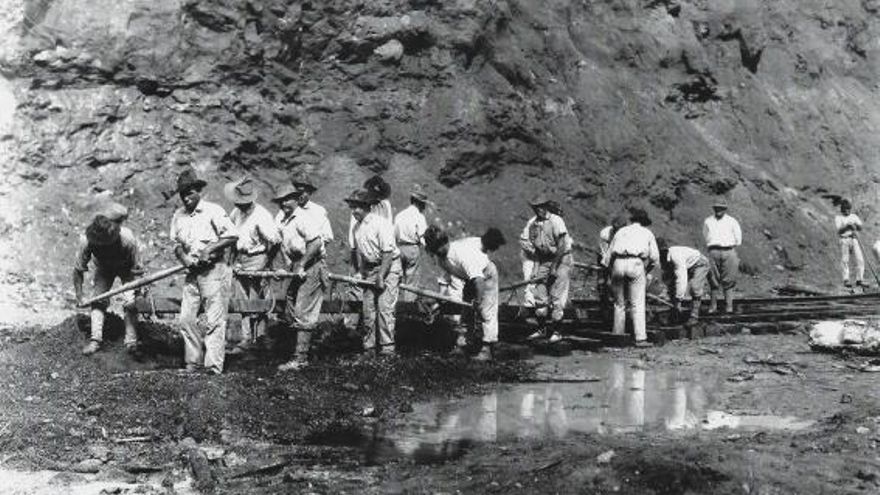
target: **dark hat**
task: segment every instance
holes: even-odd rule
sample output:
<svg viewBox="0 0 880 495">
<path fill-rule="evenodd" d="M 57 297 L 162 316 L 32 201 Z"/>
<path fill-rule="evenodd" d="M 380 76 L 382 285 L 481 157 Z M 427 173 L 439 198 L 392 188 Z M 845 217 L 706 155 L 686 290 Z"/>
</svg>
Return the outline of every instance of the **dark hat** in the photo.
<svg viewBox="0 0 880 495">
<path fill-rule="evenodd" d="M 630 219 L 632 222 L 636 222 L 645 227 L 650 226 L 652 222 L 651 221 L 646 211 L 641 208 L 630 208 Z"/>
<path fill-rule="evenodd" d="M 410 192 L 410 198 L 426 203 L 428 202 L 428 197 L 426 193 L 425 193 L 420 185 L 416 184 L 413 187 Z"/>
<path fill-rule="evenodd" d="M 543 194 L 536 197 L 529 201 L 530 206 L 534 207 L 541 206 L 545 206 L 552 201 L 550 198 Z"/>
<path fill-rule="evenodd" d="M 351 206 L 368 206 L 373 204 L 377 201 L 375 196 L 369 191 L 361 189 L 356 189 L 346 198 L 343 200 Z"/>
<path fill-rule="evenodd" d="M 248 204 L 254 202 L 258 196 L 258 192 L 254 182 L 250 177 L 245 176 L 239 180 L 227 183 L 224 188 L 224 194 L 233 204 Z"/>
<path fill-rule="evenodd" d="M 551 200 L 546 203 L 546 207 L 549 212 L 561 217 L 565 214 L 561 206 L 556 200 Z"/>
<path fill-rule="evenodd" d="M 86 237 L 89 244 L 96 246 L 105 246 L 114 244 L 120 240 L 120 225 L 117 223 L 102 215 L 97 215 L 91 223 L 86 229 Z"/>
<path fill-rule="evenodd" d="M 292 184 L 288 183 L 284 183 L 277 189 L 271 201 L 277 203 L 279 203 L 284 200 L 290 197 L 294 197 L 300 195 L 300 190 Z"/>
<path fill-rule="evenodd" d="M 317 190 L 317 186 L 315 186 L 310 178 L 304 173 L 301 173 L 296 175 L 291 179 L 291 183 L 298 189 L 306 192 L 311 193 Z"/>
<path fill-rule="evenodd" d="M 488 251 L 495 251 L 506 244 L 506 240 L 499 229 L 493 227 L 488 229 L 481 237 L 481 240 L 484 248 Z"/>
<path fill-rule="evenodd" d="M 713 209 L 728 209 L 728 205 L 725 199 L 717 199 L 713 204 Z"/>
<path fill-rule="evenodd" d="M 129 212 L 125 206 L 112 200 L 110 203 L 104 206 L 98 214 L 103 216 L 114 222 L 122 222 L 128 218 Z"/>
<path fill-rule="evenodd" d="M 203 180 L 198 177 L 196 172 L 192 167 L 188 167 L 179 174 L 177 181 L 177 186 L 175 192 L 178 193 L 194 189 L 201 189 L 207 185 L 206 181 Z"/>
<path fill-rule="evenodd" d="M 378 197 L 378 200 L 386 199 L 391 195 L 391 186 L 379 175 L 374 175 L 365 181 L 364 188 Z"/>
<path fill-rule="evenodd" d="M 843 198 L 845 199 L 841 199 L 840 203 L 840 207 L 843 208 L 851 208 L 852 206 L 852 204 L 850 200 Z"/>
<path fill-rule="evenodd" d="M 425 230 L 424 238 L 426 250 L 432 253 L 436 253 L 443 245 L 448 244 L 449 240 L 448 235 L 435 225 L 431 225 Z"/>
</svg>

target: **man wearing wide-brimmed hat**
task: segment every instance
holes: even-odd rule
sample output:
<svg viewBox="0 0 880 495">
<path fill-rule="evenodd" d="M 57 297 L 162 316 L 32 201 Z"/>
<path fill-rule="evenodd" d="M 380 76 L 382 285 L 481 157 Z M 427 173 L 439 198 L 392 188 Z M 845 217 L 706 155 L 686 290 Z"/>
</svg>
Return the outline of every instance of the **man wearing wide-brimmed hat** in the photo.
<svg viewBox="0 0 880 495">
<path fill-rule="evenodd" d="M 736 285 L 739 272 L 739 260 L 736 248 L 741 245 L 742 237 L 740 225 L 736 219 L 727 214 L 728 207 L 727 202 L 722 199 L 716 201 L 713 205 L 714 214 L 706 218 L 703 225 L 703 233 L 709 256 L 717 271 L 725 302 L 725 310 L 728 314 L 733 312 L 733 289 Z M 717 293 L 713 290 L 708 312 L 713 313 L 717 311 Z"/>
<path fill-rule="evenodd" d="M 428 198 L 420 186 L 416 184 L 410 193 L 410 205 L 396 215 L 394 220 L 395 238 L 401 254 L 402 274 L 401 283 L 419 285 L 421 269 L 421 255 L 424 242 L 424 235 L 427 228 L 427 221 L 424 213 L 428 203 Z M 401 295 L 405 301 L 414 299 L 414 294 L 408 292 Z"/>
<path fill-rule="evenodd" d="M 535 294 L 535 313 L 542 327 L 529 337 L 533 339 L 548 336 L 551 343 L 562 340 L 557 326 L 562 321 L 564 308 L 567 302 L 570 284 L 570 273 L 573 262 L 571 237 L 562 217 L 550 211 L 552 202 L 549 197 L 542 195 L 532 199 L 529 203 L 535 214 L 526 224 L 520 236 L 519 242 L 523 258 L 533 263 L 531 274 L 523 273 L 526 279 L 543 277 L 543 281 L 539 282 Z M 549 316 L 549 326 L 546 322 Z"/>
<path fill-rule="evenodd" d="M 227 183 L 224 189 L 225 196 L 235 207 L 228 213 L 238 237 L 232 253 L 232 263 L 235 270 L 246 271 L 257 271 L 269 269 L 269 254 L 281 240 L 274 220 L 270 212 L 256 201 L 258 197 L 257 185 L 251 177 L 245 176 L 238 180 Z M 242 316 L 240 337 L 230 353 L 238 354 L 246 350 L 264 336 L 267 318 L 263 313 L 253 316 Z M 235 282 L 244 297 L 249 300 L 262 299 L 265 295 L 264 285 L 265 279 L 245 277 L 236 277 Z"/>
<path fill-rule="evenodd" d="M 362 322 L 365 333 L 363 340 L 364 355 L 369 357 L 379 346 L 379 351 L 384 354 L 393 354 L 395 350 L 395 309 L 398 298 L 398 292 L 401 273 L 400 253 L 395 241 L 393 224 L 387 219 L 371 211 L 372 206 L 380 199 L 366 190 L 355 190 L 345 201 L 351 209 L 353 217 L 357 220 L 353 233 L 354 262 L 356 270 L 365 279 L 373 283 L 373 287 L 364 290 L 362 308 Z"/>
<path fill-rule="evenodd" d="M 89 264 L 93 261 L 94 269 L 93 282 L 95 294 L 100 294 L 110 290 L 117 277 L 123 283 L 127 283 L 143 273 L 140 263 L 138 242 L 130 229 L 121 226 L 121 220 L 113 220 L 99 213 L 92 221 L 81 238 L 73 272 L 73 284 L 78 305 L 83 299 L 84 272 L 88 271 Z M 103 327 L 108 303 L 105 300 L 91 304 L 91 338 L 81 352 L 85 355 L 90 355 L 99 350 L 103 340 Z M 136 322 L 137 318 L 133 292 L 122 293 L 125 330 L 124 344 L 128 352 L 135 352 L 137 344 Z"/>
<path fill-rule="evenodd" d="M 379 174 L 369 177 L 364 183 L 362 189 L 370 194 L 374 201 L 371 205 L 370 211 L 373 213 L 386 219 L 393 223 L 394 218 L 393 209 L 389 199 L 391 194 L 391 186 Z M 348 235 L 349 247 L 354 251 L 354 230 L 358 220 L 352 215 L 349 222 L 349 230 Z M 354 263 L 354 259 L 352 254 L 352 263 Z"/>
<path fill-rule="evenodd" d="M 651 225 L 647 212 L 640 208 L 630 208 L 630 224 L 619 229 L 613 238 L 602 264 L 611 268 L 611 279 L 614 303 L 613 334 L 624 334 L 625 330 L 627 299 L 629 303 L 630 311 L 637 346 L 648 346 L 647 340 L 645 306 L 647 283 L 647 275 L 659 262 L 659 252 L 655 237 L 647 227 Z"/>
<path fill-rule="evenodd" d="M 202 368 L 209 373 L 222 374 L 225 358 L 226 330 L 232 282 L 232 270 L 228 263 L 227 248 L 236 244 L 237 236 L 234 226 L 223 208 L 216 204 L 202 199 L 201 191 L 208 184 L 198 177 L 194 169 L 189 167 L 179 174 L 175 191 L 184 205 L 175 211 L 171 221 L 170 238 L 176 243 L 175 254 L 178 259 L 188 270 L 183 289 L 179 319 L 184 343 L 186 371 L 194 372 Z M 197 323 L 198 312 L 203 303 L 205 308 L 207 329 L 203 332 Z"/>
<path fill-rule="evenodd" d="M 284 319 L 289 329 L 296 333 L 296 343 L 292 359 L 278 366 L 279 371 L 296 371 L 308 365 L 312 334 L 316 329 L 324 296 L 329 287 L 325 244 L 334 238 L 326 211 L 323 207 L 311 201 L 311 194 L 318 189 L 309 179 L 301 176 L 292 181 L 292 188 L 286 184 L 279 189 L 273 199 L 281 209 L 275 220 L 282 237 L 281 248 L 290 272 L 297 274 L 288 285 L 285 300 Z"/>
</svg>

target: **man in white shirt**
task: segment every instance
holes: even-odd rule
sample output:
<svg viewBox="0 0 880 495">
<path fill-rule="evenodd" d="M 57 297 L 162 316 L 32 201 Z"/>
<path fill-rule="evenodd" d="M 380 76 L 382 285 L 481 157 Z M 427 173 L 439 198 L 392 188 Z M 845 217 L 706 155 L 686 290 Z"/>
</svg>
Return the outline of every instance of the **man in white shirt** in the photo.
<svg viewBox="0 0 880 495">
<path fill-rule="evenodd" d="M 627 220 L 624 215 L 618 214 L 611 219 L 611 223 L 600 230 L 598 244 L 598 251 L 596 262 L 602 269 L 597 275 L 597 291 L 603 317 L 607 322 L 611 317 L 613 311 L 610 270 L 602 265 L 602 261 L 610 249 L 611 241 L 618 230 L 627 224 Z"/>
<path fill-rule="evenodd" d="M 353 233 L 353 260 L 355 268 L 362 278 L 374 284 L 364 290 L 362 309 L 362 321 L 365 331 L 363 342 L 364 357 L 370 356 L 375 350 L 378 344 L 381 354 L 395 354 L 395 312 L 401 274 L 400 254 L 394 239 L 394 229 L 392 223 L 384 217 L 372 212 L 371 208 L 379 199 L 368 191 L 356 190 L 345 200 L 357 221 Z"/>
<path fill-rule="evenodd" d="M 570 284 L 570 275 L 573 262 L 571 251 L 572 242 L 563 218 L 551 212 L 548 206 L 552 203 L 548 197 L 540 196 L 529 203 L 536 215 L 528 221 L 521 234 L 519 242 L 524 256 L 534 262 L 533 272 L 526 278 L 545 277 L 541 284 L 545 290 L 536 292 L 535 298 L 536 314 L 542 325 L 549 316 L 552 328 L 549 332 L 549 339 L 551 343 L 562 339 L 556 327 L 563 317 L 563 312 L 568 296 Z M 539 330 L 530 336 L 531 339 L 544 337 L 548 332 Z"/>
<path fill-rule="evenodd" d="M 726 214 L 728 207 L 726 201 L 720 200 L 713 205 L 714 215 L 707 217 L 703 225 L 703 234 L 710 258 L 714 265 L 719 277 L 719 282 L 724 294 L 725 310 L 728 314 L 733 312 L 733 289 L 736 284 L 739 272 L 739 260 L 736 249 L 742 242 L 741 228 L 737 220 Z M 717 311 L 717 305 L 711 304 L 708 313 L 713 313 Z M 713 302 L 717 299 L 713 298 Z"/>
<path fill-rule="evenodd" d="M 171 221 L 170 238 L 176 245 L 174 252 L 176 257 L 188 270 L 183 289 L 179 319 L 184 345 L 186 368 L 187 372 L 196 372 L 202 367 L 209 373 L 222 374 L 225 357 L 226 329 L 232 281 L 232 271 L 227 262 L 226 248 L 235 245 L 237 238 L 234 226 L 223 208 L 217 204 L 201 199 L 201 191 L 208 183 L 198 178 L 194 169 L 188 167 L 178 177 L 176 191 L 184 205 L 175 211 Z M 196 322 L 199 309 L 204 304 L 207 328 L 204 332 Z"/>
<path fill-rule="evenodd" d="M 850 276 L 850 259 L 852 255 L 855 265 L 854 269 L 857 287 L 869 287 L 864 281 L 865 261 L 857 232 L 862 231 L 862 222 L 858 216 L 851 211 L 852 207 L 850 200 L 843 199 L 840 204 L 841 215 L 836 215 L 834 220 L 841 250 L 840 268 L 844 286 L 851 287 Z"/>
<path fill-rule="evenodd" d="M 613 239 L 602 265 L 611 268 L 611 279 L 614 298 L 614 311 L 613 334 L 624 334 L 626 317 L 625 311 L 627 299 L 629 300 L 631 315 L 637 346 L 647 346 L 645 304 L 647 281 L 647 275 L 659 262 L 659 252 L 653 233 L 646 228 L 651 222 L 646 212 L 638 208 L 631 208 L 630 224 L 618 230 Z"/>
<path fill-rule="evenodd" d="M 479 361 L 486 361 L 492 359 L 491 347 L 498 341 L 498 293 L 499 289 L 497 268 L 489 255 L 505 244 L 505 240 L 499 229 L 491 228 L 481 237 L 469 237 L 450 242 L 447 235 L 438 228 L 431 226 L 425 234 L 426 250 L 437 258 L 438 263 L 445 273 L 445 293 L 458 300 L 473 301 L 476 325 L 479 325 L 480 351 L 472 358 Z M 465 329 L 457 325 L 456 351 L 462 353 L 467 343 Z M 460 324 L 460 318 L 454 321 Z"/>
<path fill-rule="evenodd" d="M 417 186 L 410 193 L 410 206 L 398 213 L 394 220 L 395 238 L 401 254 L 402 272 L 402 278 L 401 283 L 414 285 L 418 286 L 420 281 L 421 265 L 421 254 L 424 243 L 424 234 L 427 228 L 427 221 L 424 214 L 428 200 L 427 195 Z M 414 294 L 408 292 L 401 295 L 404 301 L 414 300 Z"/>
<path fill-rule="evenodd" d="M 225 197 L 236 206 L 229 212 L 229 217 L 233 224 L 238 237 L 232 256 L 232 263 L 235 270 L 246 271 L 258 271 L 268 269 L 270 263 L 268 255 L 273 246 L 281 240 L 272 216 L 266 208 L 256 202 L 258 191 L 256 185 L 252 179 L 246 176 L 237 181 L 230 182 L 224 188 Z M 264 314 L 253 316 L 243 316 L 241 322 L 241 334 L 230 354 L 238 354 L 243 352 L 265 334 L 267 318 Z M 264 287 L 264 278 L 236 277 L 237 286 L 247 300 L 260 300 L 265 296 Z"/>
<path fill-rule="evenodd" d="M 687 324 L 692 325 L 698 321 L 700 306 L 708 282 L 711 295 L 718 284 L 714 268 L 710 261 L 697 250 L 686 246 L 668 246 L 665 239 L 659 238 L 657 242 L 664 282 L 666 282 L 677 314 L 682 314 L 682 301 L 690 295 L 691 301 L 691 309 Z"/>
<path fill-rule="evenodd" d="M 288 265 L 288 270 L 295 274 L 288 285 L 285 298 L 284 321 L 291 330 L 297 334 L 293 358 L 277 367 L 279 371 L 296 371 L 308 365 L 312 334 L 317 326 L 324 297 L 329 286 L 325 244 L 334 238 L 325 209 L 310 200 L 312 193 L 318 189 L 307 177 L 293 180 L 294 189 L 285 185 L 276 194 L 274 201 L 279 204 L 281 216 L 277 223 L 282 239 L 280 246 Z"/>
</svg>

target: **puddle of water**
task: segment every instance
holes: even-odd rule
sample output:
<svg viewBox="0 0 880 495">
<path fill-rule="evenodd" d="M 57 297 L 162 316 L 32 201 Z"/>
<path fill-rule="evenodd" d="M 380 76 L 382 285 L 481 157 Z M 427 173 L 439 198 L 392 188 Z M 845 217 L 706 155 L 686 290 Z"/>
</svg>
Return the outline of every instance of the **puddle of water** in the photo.
<svg viewBox="0 0 880 495">
<path fill-rule="evenodd" d="M 375 463 L 401 456 L 410 457 L 421 463 L 438 462 L 460 456 L 474 443 L 519 439 L 561 438 L 572 433 L 586 433 L 608 435 L 640 431 L 694 431 L 728 428 L 759 430 L 797 430 L 809 427 L 812 423 L 791 417 L 734 415 L 712 409 L 714 396 L 726 382 L 717 376 L 696 375 L 687 371 L 644 370 L 640 363 L 593 356 L 580 371 L 590 380 L 582 383 L 554 382 L 502 386 L 499 390 L 480 396 L 415 404 L 413 411 L 394 427 L 370 432 L 364 446 L 367 461 Z"/>
<path fill-rule="evenodd" d="M 118 493 L 138 492 L 149 493 L 168 491 L 162 484 L 164 474 L 149 477 L 144 483 L 130 483 L 122 481 L 103 480 L 94 474 L 83 474 L 45 470 L 35 471 L 21 471 L 0 467 L 0 493 L 7 495 L 55 495 L 61 493 L 72 495 L 93 495 L 101 493 Z M 192 478 L 187 476 L 175 481 L 171 492 L 182 495 L 195 495 L 199 492 L 194 488 Z"/>
</svg>

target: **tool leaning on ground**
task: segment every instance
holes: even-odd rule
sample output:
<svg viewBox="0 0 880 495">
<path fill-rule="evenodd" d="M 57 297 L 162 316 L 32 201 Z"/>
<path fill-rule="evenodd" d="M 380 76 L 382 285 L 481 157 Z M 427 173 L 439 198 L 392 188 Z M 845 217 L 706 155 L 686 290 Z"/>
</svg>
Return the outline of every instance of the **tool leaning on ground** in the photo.
<svg viewBox="0 0 880 495">
<path fill-rule="evenodd" d="M 168 268 L 134 280 L 130 282 L 121 285 L 104 293 L 97 295 L 82 302 L 77 305 L 80 308 L 84 308 L 92 304 L 103 300 L 127 291 L 134 290 L 144 286 L 149 285 L 163 279 L 171 276 L 187 269 L 182 263 L 180 265 Z"/>
</svg>

